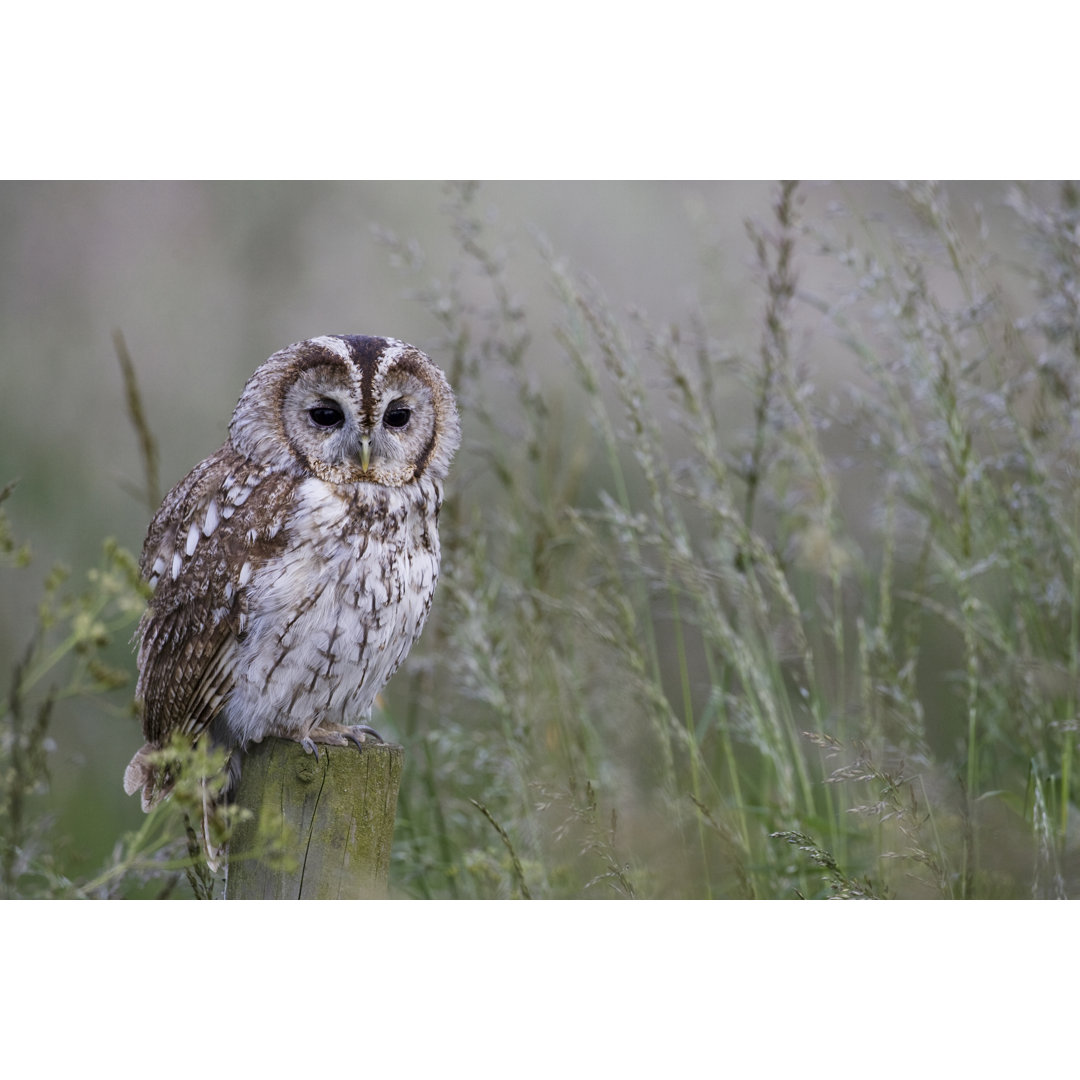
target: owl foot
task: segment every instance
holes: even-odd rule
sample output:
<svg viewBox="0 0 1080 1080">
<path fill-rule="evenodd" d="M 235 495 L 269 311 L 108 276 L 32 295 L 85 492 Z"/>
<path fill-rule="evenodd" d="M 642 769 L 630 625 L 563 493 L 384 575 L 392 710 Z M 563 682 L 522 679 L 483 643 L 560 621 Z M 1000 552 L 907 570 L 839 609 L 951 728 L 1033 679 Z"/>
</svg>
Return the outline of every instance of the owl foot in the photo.
<svg viewBox="0 0 1080 1080">
<path fill-rule="evenodd" d="M 313 729 L 303 738 L 299 742 L 306 752 L 315 756 L 317 761 L 319 757 L 317 744 L 336 746 L 345 746 L 351 743 L 361 750 L 366 742 L 384 742 L 379 733 L 369 726 L 362 724 L 348 726 L 333 724 L 327 724 Z"/>
</svg>

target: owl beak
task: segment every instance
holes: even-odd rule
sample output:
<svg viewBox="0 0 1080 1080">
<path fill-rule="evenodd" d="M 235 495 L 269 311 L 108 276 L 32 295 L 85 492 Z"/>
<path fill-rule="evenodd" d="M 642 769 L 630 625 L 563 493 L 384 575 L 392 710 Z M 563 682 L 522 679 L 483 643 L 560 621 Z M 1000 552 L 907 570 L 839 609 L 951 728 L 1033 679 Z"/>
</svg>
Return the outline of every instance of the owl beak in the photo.
<svg viewBox="0 0 1080 1080">
<path fill-rule="evenodd" d="M 360 459 L 361 467 L 363 472 L 367 472 L 369 467 L 371 450 L 369 437 L 361 437 Z"/>
</svg>

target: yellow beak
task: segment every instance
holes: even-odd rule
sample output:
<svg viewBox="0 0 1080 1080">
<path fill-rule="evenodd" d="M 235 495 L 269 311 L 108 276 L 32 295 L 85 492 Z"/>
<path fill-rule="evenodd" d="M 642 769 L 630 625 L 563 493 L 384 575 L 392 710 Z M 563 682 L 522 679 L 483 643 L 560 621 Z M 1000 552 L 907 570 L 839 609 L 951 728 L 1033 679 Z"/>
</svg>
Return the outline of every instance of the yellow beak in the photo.
<svg viewBox="0 0 1080 1080">
<path fill-rule="evenodd" d="M 362 471 L 367 472 L 369 467 L 371 450 L 369 437 L 361 437 L 361 444 L 360 459 Z"/>
</svg>

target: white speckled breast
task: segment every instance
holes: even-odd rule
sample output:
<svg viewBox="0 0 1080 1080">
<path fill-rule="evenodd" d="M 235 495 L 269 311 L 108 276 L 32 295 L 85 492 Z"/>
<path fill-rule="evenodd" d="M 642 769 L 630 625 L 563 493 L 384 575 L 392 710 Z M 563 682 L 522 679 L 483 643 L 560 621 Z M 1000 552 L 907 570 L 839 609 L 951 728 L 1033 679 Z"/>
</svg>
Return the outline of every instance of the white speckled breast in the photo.
<svg viewBox="0 0 1080 1080">
<path fill-rule="evenodd" d="M 283 553 L 259 567 L 250 580 L 248 606 L 251 615 L 237 649 L 234 687 L 224 708 L 225 727 L 241 745 L 269 734 L 302 740 L 319 723 L 358 724 L 368 720 L 376 696 L 402 662 L 426 623 L 438 574 L 440 546 L 434 524 L 441 499 L 441 484 L 428 478 L 415 482 L 406 499 L 390 498 L 388 489 L 367 483 L 344 489 L 310 477 L 299 486 L 295 505 L 286 524 L 288 543 Z"/>
</svg>

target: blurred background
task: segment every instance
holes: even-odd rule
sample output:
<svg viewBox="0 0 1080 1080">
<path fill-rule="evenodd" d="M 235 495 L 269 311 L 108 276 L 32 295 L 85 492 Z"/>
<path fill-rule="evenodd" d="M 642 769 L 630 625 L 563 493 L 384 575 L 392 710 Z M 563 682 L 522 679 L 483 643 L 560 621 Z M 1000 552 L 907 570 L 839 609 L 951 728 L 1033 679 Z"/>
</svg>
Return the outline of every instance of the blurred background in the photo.
<svg viewBox="0 0 1080 1080">
<path fill-rule="evenodd" d="M 431 284 L 454 282 L 467 302 L 480 285 L 457 274 L 463 242 L 449 208 L 461 191 L 437 183 L 189 182 L 8 183 L 0 184 L 0 484 L 19 482 L 4 508 L 16 540 L 30 542 L 34 561 L 29 572 L 3 571 L 0 587 L 0 670 L 7 672 L 28 646 L 44 579 L 58 561 L 71 569 L 73 582 L 99 563 L 105 536 L 138 555 L 149 518 L 136 435 L 128 420 L 113 335 L 122 332 L 135 365 L 150 426 L 159 443 L 161 485 L 166 490 L 223 442 L 232 410 L 246 378 L 267 355 L 290 342 L 326 332 L 390 335 L 410 341 L 444 364 L 446 342 Z M 544 245 L 583 279 L 595 281 L 613 312 L 641 312 L 656 327 L 702 320 L 734 350 L 757 350 L 765 302 L 745 221 L 768 219 L 776 188 L 768 183 L 485 183 L 471 198 L 477 214 L 489 225 L 517 303 L 528 309 L 528 364 L 551 411 L 573 410 L 578 388 L 555 359 L 554 335 L 561 318 Z M 78 697 L 58 702 L 51 723 L 49 805 L 57 857 L 72 876 L 91 871 L 142 817 L 136 800 L 125 797 L 120 784 L 124 766 L 141 739 L 127 704 L 130 687 L 87 709 Z M 864 221 L 886 220 L 917 234 L 919 217 L 891 185 L 805 185 L 803 217 L 825 221 L 842 213 L 856 234 Z M 1009 262 L 1021 243 L 1007 210 L 1004 184 L 955 184 L 948 188 L 957 226 L 974 242 L 991 226 L 1003 290 L 1012 289 Z M 465 520 L 486 503 L 485 474 L 468 456 L 478 437 L 465 401 L 463 457 L 446 489 Z M 853 377 L 847 352 L 796 319 L 798 353 L 821 384 Z M 825 297 L 838 271 L 836 261 L 816 260 L 812 242 L 800 262 L 800 288 Z M 135 671 L 132 653 L 116 646 L 111 661 Z M 842 496 L 858 503 L 857 478 Z"/>
</svg>

